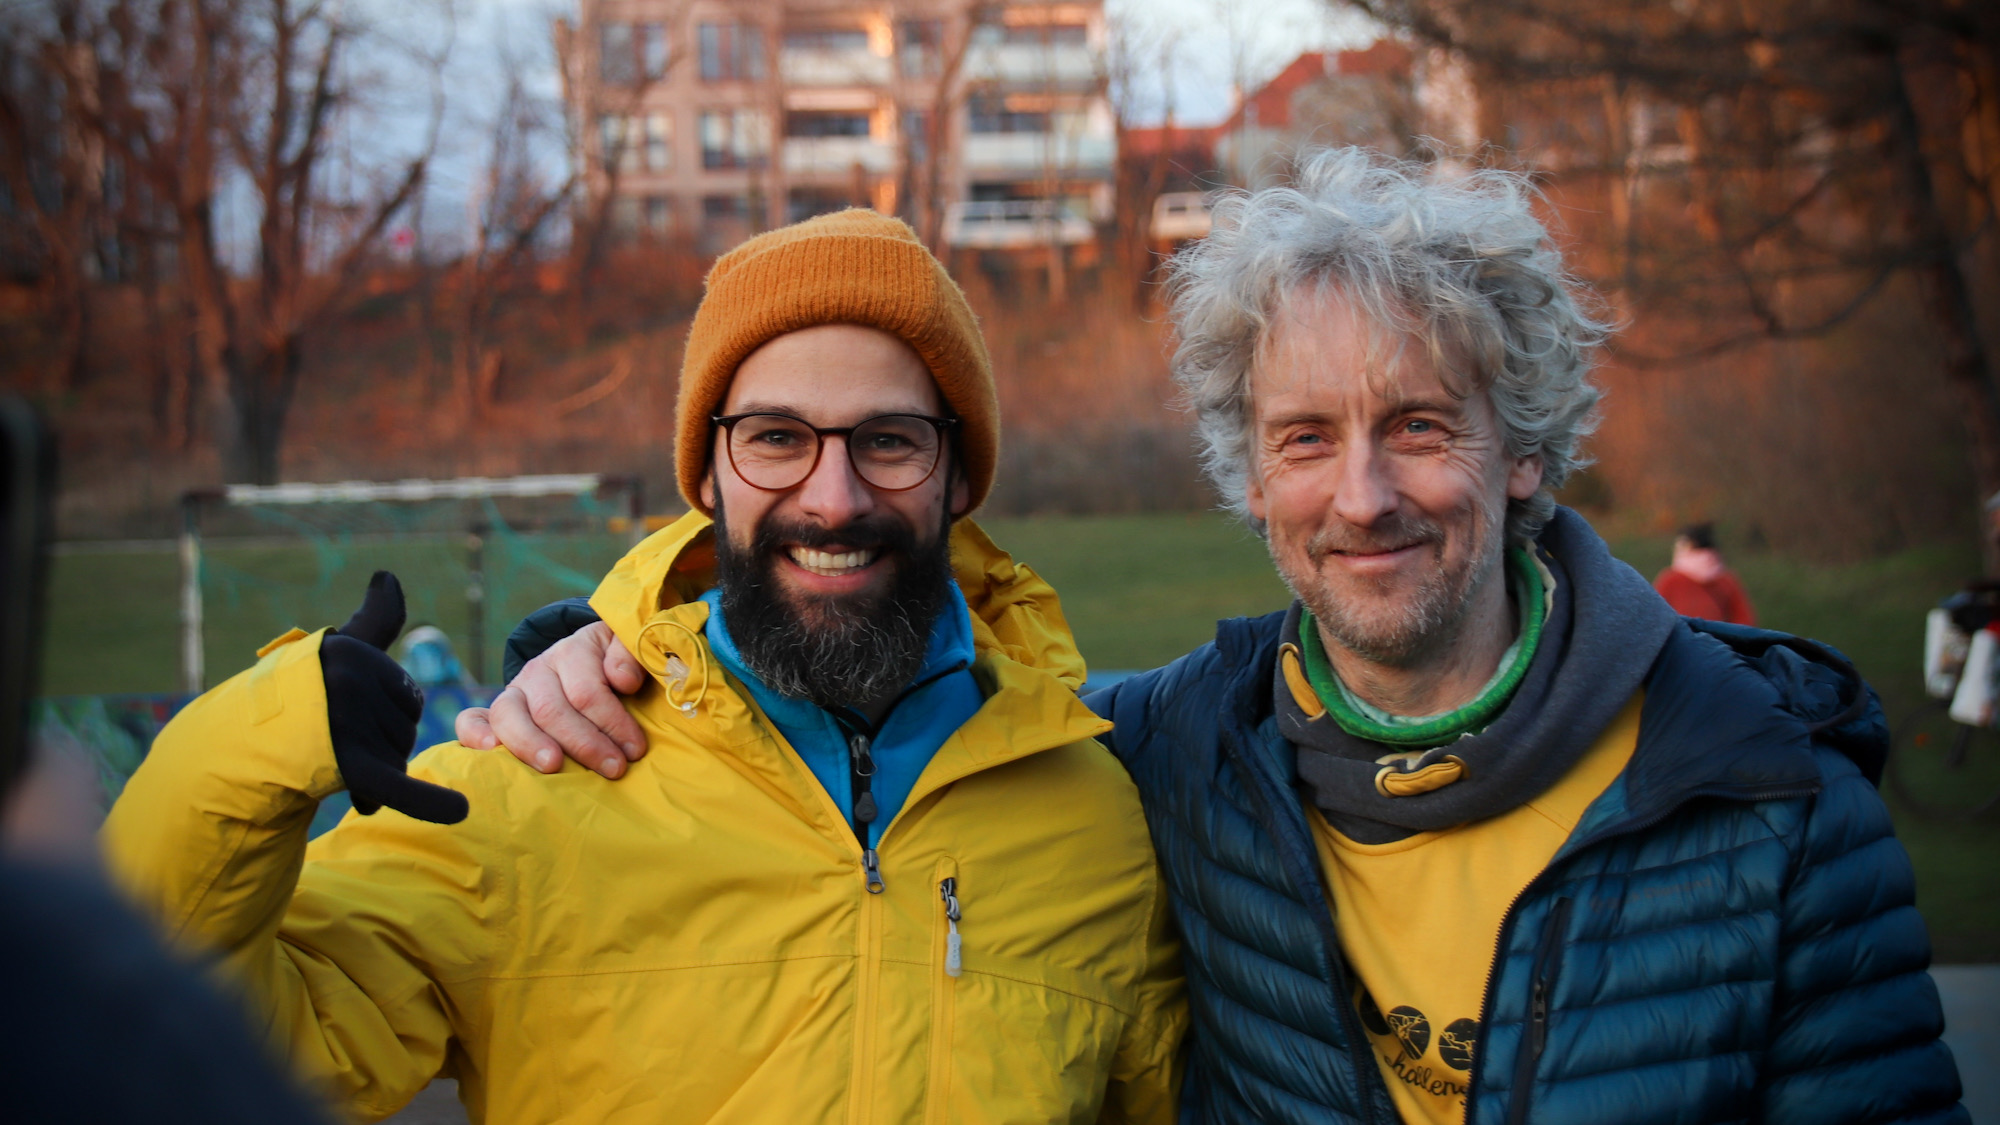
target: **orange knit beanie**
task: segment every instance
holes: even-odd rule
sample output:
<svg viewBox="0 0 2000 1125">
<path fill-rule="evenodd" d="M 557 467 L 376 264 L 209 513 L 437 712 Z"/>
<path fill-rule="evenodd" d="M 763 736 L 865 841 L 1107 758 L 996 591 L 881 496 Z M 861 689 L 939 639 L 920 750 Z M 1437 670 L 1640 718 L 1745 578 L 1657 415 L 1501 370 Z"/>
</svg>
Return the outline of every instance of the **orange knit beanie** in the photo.
<svg viewBox="0 0 2000 1125">
<path fill-rule="evenodd" d="M 974 508 L 989 492 L 997 463 L 999 415 L 990 362 L 979 328 L 961 290 L 905 223 L 869 210 L 851 208 L 757 235 L 718 259 L 707 276 L 705 296 L 695 316 L 684 354 L 676 416 L 676 466 L 680 492 L 691 506 L 706 513 L 699 487 L 709 468 L 715 415 L 740 364 L 762 344 L 784 333 L 829 323 L 852 323 L 884 330 L 905 340 L 926 363 L 951 411 L 960 419 L 959 449 Z"/>
</svg>

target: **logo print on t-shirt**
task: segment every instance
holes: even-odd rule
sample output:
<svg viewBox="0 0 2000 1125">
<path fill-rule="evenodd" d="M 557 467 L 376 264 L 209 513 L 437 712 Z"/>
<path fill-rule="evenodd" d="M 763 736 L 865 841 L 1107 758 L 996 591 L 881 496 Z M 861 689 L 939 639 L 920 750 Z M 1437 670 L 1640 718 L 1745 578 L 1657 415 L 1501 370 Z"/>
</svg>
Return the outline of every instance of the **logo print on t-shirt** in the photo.
<svg viewBox="0 0 2000 1125">
<path fill-rule="evenodd" d="M 1478 1023 L 1475 1019 L 1462 1018 L 1452 1022 L 1442 1031 L 1438 1043 L 1438 1052 L 1443 1062 L 1455 1070 L 1469 1072 L 1471 1068 L 1477 1039 Z"/>
<path fill-rule="evenodd" d="M 1386 1014 L 1386 1023 L 1411 1059 L 1421 1057 L 1430 1041 L 1431 1031 L 1429 1021 L 1421 1011 L 1411 1006 L 1397 1006 Z"/>
</svg>

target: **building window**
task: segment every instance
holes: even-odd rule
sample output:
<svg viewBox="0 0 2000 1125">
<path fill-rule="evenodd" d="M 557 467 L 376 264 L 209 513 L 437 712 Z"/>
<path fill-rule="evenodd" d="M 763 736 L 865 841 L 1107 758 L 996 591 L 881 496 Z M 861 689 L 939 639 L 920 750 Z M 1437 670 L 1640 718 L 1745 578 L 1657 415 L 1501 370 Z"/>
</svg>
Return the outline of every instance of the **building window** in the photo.
<svg viewBox="0 0 2000 1125">
<path fill-rule="evenodd" d="M 794 111 L 787 114 L 785 136 L 797 138 L 835 137 L 866 137 L 870 135 L 870 117 L 867 113 L 838 112 Z"/>
<path fill-rule="evenodd" d="M 653 81 L 664 78 L 668 61 L 668 44 L 665 25 L 657 23 L 633 24 L 610 22 L 599 27 L 599 70 L 601 81 L 608 86 L 629 86 L 641 80 Z"/>
<path fill-rule="evenodd" d="M 971 97 L 968 104 L 969 126 L 971 133 L 979 134 L 1044 133 L 1048 131 L 1050 116 L 1047 111 L 1027 111 L 1010 109 L 1004 97 L 988 95 Z"/>
<path fill-rule="evenodd" d="M 749 195 L 708 195 L 701 199 L 701 223 L 697 232 L 696 245 L 698 251 L 707 254 L 719 253 L 748 236 L 759 223 L 760 201 Z"/>
<path fill-rule="evenodd" d="M 897 50 L 901 75 L 907 78 L 936 78 L 941 70 L 943 25 L 941 20 L 903 20 L 898 27 Z"/>
<path fill-rule="evenodd" d="M 703 112 L 700 116 L 700 133 L 703 167 L 709 169 L 760 168 L 764 166 L 770 147 L 769 120 L 762 111 L 738 109 Z"/>
<path fill-rule="evenodd" d="M 645 164 L 650 170 L 663 171 L 672 168 L 672 140 L 671 117 L 665 113 L 651 113 L 644 118 L 644 140 Z"/>
<path fill-rule="evenodd" d="M 823 188 L 794 188 L 788 193 L 787 206 L 787 221 L 795 223 L 820 215 L 841 211 L 855 205 L 848 192 Z"/>
<path fill-rule="evenodd" d="M 605 171 L 632 172 L 642 170 L 663 171 L 671 168 L 671 117 L 665 113 L 651 113 L 643 117 L 609 114 L 598 117 L 600 156 Z"/>
<path fill-rule="evenodd" d="M 659 23 L 646 23 L 637 25 L 639 45 L 639 60 L 643 77 L 648 81 L 663 79 L 666 73 L 669 59 L 666 27 Z"/>
<path fill-rule="evenodd" d="M 837 53 L 868 52 L 869 40 L 866 30 L 855 28 L 788 29 L 783 35 L 783 46 L 785 50 Z"/>
<path fill-rule="evenodd" d="M 610 86 L 623 86 L 632 84 L 635 79 L 633 29 L 628 23 L 608 22 L 600 26 L 599 60 L 600 77 L 603 83 Z"/>
<path fill-rule="evenodd" d="M 705 82 L 740 81 L 761 81 L 766 74 L 762 28 L 754 24 L 740 23 L 736 24 L 700 24 L 698 30 L 698 46 L 700 77 Z"/>
<path fill-rule="evenodd" d="M 603 169 L 607 172 L 630 170 L 637 165 L 637 154 L 631 150 L 628 119 L 621 115 L 605 114 L 598 117 L 599 155 Z"/>
<path fill-rule="evenodd" d="M 1003 40 L 1007 45 L 1022 46 L 1085 46 L 1087 42 L 1087 26 L 1079 24 L 1050 24 L 1046 25 L 1009 25 L 1004 30 Z"/>
<path fill-rule="evenodd" d="M 638 233 L 640 219 L 640 200 L 629 196 L 619 196 L 613 200 L 610 218 L 610 223 L 614 236 L 621 241 L 629 241 Z"/>
<path fill-rule="evenodd" d="M 666 196 L 654 195 L 646 197 L 644 204 L 645 227 L 651 234 L 660 235 L 670 233 L 672 224 L 670 202 Z"/>
<path fill-rule="evenodd" d="M 736 220 L 748 221 L 750 214 L 750 199 L 744 195 L 709 195 L 702 198 L 703 220 L 710 222 Z"/>
</svg>

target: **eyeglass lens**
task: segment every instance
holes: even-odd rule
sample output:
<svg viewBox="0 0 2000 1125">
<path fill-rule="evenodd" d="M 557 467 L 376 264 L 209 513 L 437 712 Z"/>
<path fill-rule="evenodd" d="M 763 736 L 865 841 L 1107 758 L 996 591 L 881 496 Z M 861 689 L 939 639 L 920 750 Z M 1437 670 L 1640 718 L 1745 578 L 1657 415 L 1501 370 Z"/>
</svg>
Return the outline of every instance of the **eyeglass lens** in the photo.
<svg viewBox="0 0 2000 1125">
<path fill-rule="evenodd" d="M 910 415 L 882 415 L 859 424 L 846 438 L 847 455 L 857 474 L 870 485 L 892 491 L 913 488 L 926 480 L 936 466 L 941 445 L 938 429 L 927 419 Z M 764 489 L 788 489 L 803 482 L 817 463 L 821 436 L 802 420 L 783 415 L 757 414 L 741 417 L 728 430 L 728 446 L 733 466 L 748 483 Z"/>
</svg>

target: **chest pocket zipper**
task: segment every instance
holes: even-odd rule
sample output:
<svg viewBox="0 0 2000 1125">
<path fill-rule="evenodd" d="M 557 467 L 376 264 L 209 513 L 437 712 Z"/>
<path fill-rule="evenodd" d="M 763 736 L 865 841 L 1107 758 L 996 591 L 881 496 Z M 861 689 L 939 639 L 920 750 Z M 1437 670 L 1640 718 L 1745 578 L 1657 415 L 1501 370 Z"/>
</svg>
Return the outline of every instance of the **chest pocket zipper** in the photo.
<svg viewBox="0 0 2000 1125">
<path fill-rule="evenodd" d="M 952 1071 L 956 992 L 963 969 L 961 936 L 959 928 L 962 915 L 955 859 L 946 858 L 939 860 L 934 873 L 940 897 L 940 972 L 933 975 L 933 1006 L 931 1030 L 931 1057 L 925 1121 L 941 1123 L 951 1121 L 948 1100 Z"/>
<path fill-rule="evenodd" d="M 1513 1085 L 1509 1095 L 1507 1125 L 1523 1125 L 1527 1120 L 1528 1104 L 1538 1064 L 1546 1045 L 1551 1004 L 1565 935 L 1573 901 L 1566 897 L 1555 900 L 1536 952 L 1531 979 L 1529 1016 L 1518 1051 Z"/>
<path fill-rule="evenodd" d="M 956 877 L 946 877 L 940 881 L 939 886 L 948 928 L 945 951 L 944 970 L 949 977 L 958 978 L 962 972 L 962 955 L 961 938 L 958 927 L 961 916 L 960 904 L 956 894 Z"/>
</svg>

